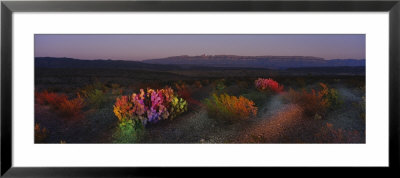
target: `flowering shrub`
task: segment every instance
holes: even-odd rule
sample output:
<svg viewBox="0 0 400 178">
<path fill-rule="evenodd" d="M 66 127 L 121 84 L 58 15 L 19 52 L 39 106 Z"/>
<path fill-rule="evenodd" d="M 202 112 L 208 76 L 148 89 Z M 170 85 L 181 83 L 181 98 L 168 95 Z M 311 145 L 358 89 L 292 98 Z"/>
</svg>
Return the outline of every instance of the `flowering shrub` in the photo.
<svg viewBox="0 0 400 178">
<path fill-rule="evenodd" d="M 50 105 L 56 109 L 58 109 L 59 108 L 59 104 L 67 100 L 67 96 L 64 94 L 59 94 L 51 92 L 45 91 L 41 92 L 35 92 L 35 99 L 36 103 L 40 104 L 49 105 Z"/>
<path fill-rule="evenodd" d="M 171 101 L 171 105 L 170 116 L 171 118 L 175 118 L 177 116 L 181 114 L 187 110 L 187 105 L 186 101 L 182 98 L 174 97 L 173 98 Z"/>
<path fill-rule="evenodd" d="M 146 113 L 145 109 L 144 100 L 145 95 L 143 90 L 141 89 L 139 95 L 135 94 L 135 93 L 130 96 L 124 96 L 118 97 L 116 98 L 116 102 L 114 106 L 114 113 L 121 122 L 132 118 L 135 116 L 135 119 L 140 120 L 144 122 L 145 118 L 144 114 Z"/>
<path fill-rule="evenodd" d="M 168 102 L 170 96 L 167 94 L 164 95 L 164 90 L 158 90 L 156 91 L 152 89 L 148 89 L 147 92 L 147 98 L 149 98 L 147 113 L 147 118 L 149 122 L 156 122 L 159 120 L 163 119 L 167 119 L 169 115 L 169 113 L 167 109 L 167 105 L 169 104 L 169 100 Z M 164 104 L 165 102 L 165 106 Z"/>
<path fill-rule="evenodd" d="M 229 120 L 241 120 L 248 119 L 254 116 L 256 116 L 257 112 L 257 107 L 254 106 L 254 102 L 242 96 L 238 97 L 234 96 L 230 96 L 226 94 L 222 94 L 218 96 L 214 93 L 211 99 L 206 99 L 205 102 L 207 108 L 208 114 L 212 117 L 224 119 Z"/>
<path fill-rule="evenodd" d="M 130 96 L 122 96 L 117 98 L 114 107 L 114 113 L 121 122 L 128 120 L 134 120 L 141 121 L 142 124 L 146 124 L 148 122 L 156 122 L 163 119 L 171 119 L 184 112 L 187 110 L 187 104 L 185 100 L 181 98 L 176 97 L 173 90 L 170 88 L 165 88 L 160 90 L 147 89 L 146 94 L 142 88 L 139 94 L 134 93 Z"/>
<path fill-rule="evenodd" d="M 300 92 L 295 91 L 291 88 L 286 96 L 289 100 L 296 104 L 297 104 L 303 108 L 304 113 L 308 116 L 312 116 L 315 118 L 320 118 L 324 115 L 327 110 L 327 109 L 337 107 L 342 103 L 340 102 L 337 90 L 333 89 L 334 88 L 329 89 L 325 84 L 321 83 L 320 82 L 320 86 L 323 88 L 317 92 L 316 90 L 312 89 L 311 92 L 306 92 L 308 91 L 304 90 Z"/>
<path fill-rule="evenodd" d="M 59 103 L 59 111 L 62 115 L 67 116 L 79 116 L 81 113 L 82 115 L 81 110 L 84 106 L 84 101 L 78 93 L 78 96 L 75 98 L 70 100 L 66 99 L 63 102 Z"/>
<path fill-rule="evenodd" d="M 58 94 L 50 92 L 44 91 L 45 92 L 41 92 L 35 93 L 36 102 L 39 104 L 48 105 L 49 105 L 60 114 L 64 116 L 77 116 L 81 114 L 81 110 L 84 106 L 84 101 L 78 93 L 76 98 L 72 99 L 68 99 L 68 97 L 64 94 Z"/>
<path fill-rule="evenodd" d="M 307 116 L 318 116 L 318 117 L 324 113 L 328 106 L 327 100 L 324 99 L 322 94 L 317 92 L 313 89 L 312 88 L 311 92 L 307 92 L 306 90 L 301 91 L 303 92 L 298 92 L 292 89 L 290 89 L 286 97 L 292 102 L 299 105 Z"/>
<path fill-rule="evenodd" d="M 42 128 L 39 126 L 41 125 L 36 123 L 34 129 L 34 133 L 35 143 L 43 143 L 44 141 L 47 137 L 48 132 L 46 128 Z"/>
<path fill-rule="evenodd" d="M 182 98 L 177 97 L 172 89 L 168 87 L 160 90 L 147 89 L 146 94 L 142 88 L 139 94 L 134 93 L 129 96 L 121 96 L 116 98 L 116 102 L 114 106 L 114 115 L 119 119 L 119 124 L 113 136 L 115 142 L 122 143 L 127 143 L 136 142 L 140 137 L 144 129 L 144 125 L 148 122 L 156 122 L 163 119 L 172 119 L 184 112 L 187 111 L 187 105 L 186 101 Z"/>
<path fill-rule="evenodd" d="M 258 90 L 263 91 L 272 91 L 278 93 L 282 92 L 284 87 L 277 82 L 270 78 L 266 79 L 262 78 L 257 78 L 259 79 L 255 80 L 255 86 Z"/>
</svg>

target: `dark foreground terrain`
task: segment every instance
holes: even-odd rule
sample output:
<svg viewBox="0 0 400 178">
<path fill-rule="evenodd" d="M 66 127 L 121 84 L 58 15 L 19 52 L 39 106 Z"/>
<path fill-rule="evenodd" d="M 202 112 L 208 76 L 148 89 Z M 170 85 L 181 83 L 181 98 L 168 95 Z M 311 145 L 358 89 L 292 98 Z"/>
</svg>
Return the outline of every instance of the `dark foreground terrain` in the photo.
<svg viewBox="0 0 400 178">
<path fill-rule="evenodd" d="M 327 70 L 319 68 L 289 69 L 282 70 L 231 68 L 183 69 L 171 70 L 146 69 L 69 68 L 35 68 L 35 92 L 39 93 L 45 91 L 58 94 L 64 94 L 69 98 L 73 98 L 83 90 L 92 90 L 101 93 L 92 97 L 84 98 L 84 105 L 78 114 L 70 115 L 61 114 L 55 111 L 54 107 L 35 101 L 35 125 L 40 128 L 35 130 L 35 137 L 36 143 L 111 143 L 115 142 L 113 135 L 118 125 L 118 119 L 112 110 L 117 97 L 139 92 L 139 90 L 148 88 L 159 89 L 169 86 L 188 102 L 187 111 L 172 120 L 162 120 L 156 123 L 150 123 L 146 125 L 143 132 L 135 141 L 139 143 L 365 143 L 365 67 L 338 67 Z M 204 103 L 205 99 L 210 98 L 213 93 L 221 94 L 225 93 L 232 96 L 243 96 L 253 101 L 258 110 L 255 116 L 245 120 L 231 121 L 222 120 L 211 116 Z M 337 92 L 339 104 L 334 108 L 329 109 L 323 114 L 310 115 L 305 113 L 305 107 L 288 99 L 290 89 L 297 91 L 311 91 L 318 88 L 321 82 Z M 264 93 L 257 90 L 253 82 L 259 78 L 272 78 L 284 87 L 282 92 L 276 93 Z"/>
</svg>

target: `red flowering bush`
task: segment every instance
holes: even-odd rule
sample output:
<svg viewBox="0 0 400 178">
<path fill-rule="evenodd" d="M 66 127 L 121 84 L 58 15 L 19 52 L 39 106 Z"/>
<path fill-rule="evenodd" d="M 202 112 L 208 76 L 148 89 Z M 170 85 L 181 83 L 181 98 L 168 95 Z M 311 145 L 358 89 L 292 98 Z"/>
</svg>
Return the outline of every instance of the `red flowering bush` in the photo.
<svg viewBox="0 0 400 178">
<path fill-rule="evenodd" d="M 82 114 L 82 112 L 81 110 L 84 106 L 84 102 L 83 98 L 78 95 L 76 98 L 68 100 L 69 99 L 66 99 L 60 103 L 59 104 L 59 110 L 60 114 L 64 115 L 65 116 L 78 116 Z"/>
<path fill-rule="evenodd" d="M 270 78 L 267 79 L 263 78 L 257 78 L 259 79 L 255 80 L 255 86 L 258 90 L 263 91 L 272 91 L 278 93 L 282 92 L 283 90 L 283 85 L 281 85 L 277 82 Z"/>
<path fill-rule="evenodd" d="M 59 104 L 66 100 L 67 100 L 67 96 L 64 94 L 59 94 L 51 92 L 45 91 L 41 92 L 36 92 L 35 95 L 35 99 L 36 103 L 40 104 L 49 105 L 50 105 L 56 109 L 58 109 L 59 108 Z"/>
<path fill-rule="evenodd" d="M 39 92 L 35 93 L 35 99 L 37 104 L 48 105 L 54 109 L 55 111 L 64 116 L 76 116 L 80 115 L 82 111 L 81 110 L 84 106 L 84 100 L 79 96 L 81 95 L 77 94 L 77 97 L 73 99 L 68 99 L 68 97 L 64 94 L 59 94 L 51 92 L 43 91 L 45 92 Z"/>
</svg>

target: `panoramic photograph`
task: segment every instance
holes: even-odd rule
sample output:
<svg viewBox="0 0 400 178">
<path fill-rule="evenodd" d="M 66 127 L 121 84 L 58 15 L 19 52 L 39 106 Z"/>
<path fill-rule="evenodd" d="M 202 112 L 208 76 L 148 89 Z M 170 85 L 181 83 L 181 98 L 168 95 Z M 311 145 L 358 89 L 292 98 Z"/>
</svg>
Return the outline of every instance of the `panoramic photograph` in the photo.
<svg viewBox="0 0 400 178">
<path fill-rule="evenodd" d="M 35 34 L 34 39 L 34 89 L 34 140 L 36 144 L 118 143 L 139 144 L 164 143 L 169 144 L 183 143 L 214 144 L 283 144 L 304 143 L 327 144 L 331 143 L 362 144 L 366 142 L 365 80 L 366 62 L 365 34 Z"/>
</svg>

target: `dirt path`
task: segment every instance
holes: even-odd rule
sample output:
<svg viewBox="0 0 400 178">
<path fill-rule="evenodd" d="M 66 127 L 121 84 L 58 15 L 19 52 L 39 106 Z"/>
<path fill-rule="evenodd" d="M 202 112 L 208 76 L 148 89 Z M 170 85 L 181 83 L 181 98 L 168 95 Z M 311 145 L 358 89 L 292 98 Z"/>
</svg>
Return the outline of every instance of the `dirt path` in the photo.
<svg viewBox="0 0 400 178">
<path fill-rule="evenodd" d="M 229 143 L 236 142 L 238 137 L 242 134 L 243 130 L 247 128 L 269 119 L 276 113 L 280 111 L 285 104 L 283 102 L 282 96 L 278 95 L 273 95 L 267 102 L 264 107 L 259 109 L 262 117 L 253 118 L 252 120 L 241 121 L 234 123 L 217 122 L 217 120 L 208 117 L 206 109 L 203 107 L 199 108 L 195 111 L 182 116 L 173 121 L 161 122 L 153 125 L 149 125 L 146 129 L 146 134 L 142 140 L 142 142 L 151 143 Z"/>
<path fill-rule="evenodd" d="M 268 109 L 262 116 L 257 119 L 257 122 L 253 123 L 250 127 L 244 129 L 239 135 L 236 142 L 243 143 L 256 143 L 260 142 L 273 143 L 281 142 L 287 139 L 287 134 L 290 129 L 299 124 L 301 117 L 302 113 L 301 108 L 296 105 L 292 104 L 283 104 L 283 95 L 276 95 L 268 104 L 266 107 Z"/>
<path fill-rule="evenodd" d="M 259 111 L 261 115 L 261 117 L 256 118 L 257 122 L 259 120 L 264 120 L 267 118 L 272 116 L 278 112 L 282 111 L 287 104 L 284 103 L 283 95 L 272 95 L 269 101 L 261 108 L 259 108 Z"/>
<path fill-rule="evenodd" d="M 241 136 L 243 131 L 247 128 L 252 127 L 252 126 L 269 119 L 274 113 L 278 112 L 282 109 L 283 103 L 282 96 L 278 95 L 272 95 L 267 102 L 261 109 L 260 107 L 258 112 L 259 112 L 261 116 L 262 117 L 257 117 L 250 120 L 247 120 L 232 124 L 228 126 L 222 127 L 224 128 L 220 130 L 209 136 L 211 138 L 207 141 L 210 143 L 238 143 L 238 139 L 237 138 Z"/>
<path fill-rule="evenodd" d="M 320 143 L 324 141 L 324 138 L 318 138 L 318 135 L 322 135 L 322 137 L 333 137 L 332 141 L 338 137 L 342 137 L 334 141 L 360 143 L 364 142 L 365 138 L 365 122 L 359 118 L 359 111 L 355 109 L 354 103 L 360 102 L 360 97 L 355 94 L 355 92 L 345 87 L 338 87 L 337 89 L 343 102 L 342 106 L 328 113 L 326 117 L 321 120 L 317 120 L 310 118 L 306 118 L 302 117 L 302 112 L 301 107 L 293 104 L 282 104 L 282 97 L 277 96 L 265 107 L 270 108 L 261 117 L 257 119 L 258 121 L 250 127 L 246 128 L 239 136 L 235 142 L 244 143 Z M 332 130 L 325 130 L 328 128 L 324 127 L 329 123 L 333 126 Z"/>
</svg>

